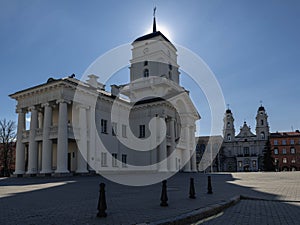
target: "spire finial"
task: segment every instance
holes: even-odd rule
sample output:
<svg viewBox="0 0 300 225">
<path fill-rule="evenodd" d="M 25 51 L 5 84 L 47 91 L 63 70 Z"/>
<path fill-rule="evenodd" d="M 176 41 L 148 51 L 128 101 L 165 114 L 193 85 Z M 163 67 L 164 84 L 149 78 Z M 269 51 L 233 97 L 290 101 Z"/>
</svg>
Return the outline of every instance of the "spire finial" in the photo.
<svg viewBox="0 0 300 225">
<path fill-rule="evenodd" d="M 153 33 L 157 32 L 156 31 L 156 21 L 155 17 L 156 9 L 156 5 L 153 10 Z"/>
<path fill-rule="evenodd" d="M 261 99 L 260 102 L 261 107 L 263 102 Z"/>
<path fill-rule="evenodd" d="M 227 104 L 227 109 L 229 109 L 229 106 L 231 105 Z"/>
</svg>

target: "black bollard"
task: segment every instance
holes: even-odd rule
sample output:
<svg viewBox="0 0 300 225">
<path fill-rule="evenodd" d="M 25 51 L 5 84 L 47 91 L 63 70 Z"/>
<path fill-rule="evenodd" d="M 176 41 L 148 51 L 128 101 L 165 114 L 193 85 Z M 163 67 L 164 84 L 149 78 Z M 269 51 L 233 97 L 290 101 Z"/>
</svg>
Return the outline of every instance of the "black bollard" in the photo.
<svg viewBox="0 0 300 225">
<path fill-rule="evenodd" d="M 196 198 L 195 194 L 194 179 L 195 178 L 190 178 L 190 185 L 189 194 L 189 198 L 194 199 Z"/>
<path fill-rule="evenodd" d="M 208 176 L 208 188 L 207 186 L 208 191 L 207 194 L 212 194 L 213 193 L 212 190 L 211 177 L 212 176 Z"/>
<path fill-rule="evenodd" d="M 167 191 L 167 184 L 166 186 L 167 181 L 165 180 L 163 180 L 162 183 L 162 188 L 161 197 L 161 201 L 160 206 L 164 207 L 168 206 L 167 200 L 168 202 Z"/>
<path fill-rule="evenodd" d="M 107 215 L 105 211 L 106 211 L 107 207 L 106 203 L 105 190 L 105 185 L 104 183 L 100 183 L 100 193 L 98 203 L 98 208 L 97 208 L 98 210 L 97 217 L 106 217 Z"/>
</svg>

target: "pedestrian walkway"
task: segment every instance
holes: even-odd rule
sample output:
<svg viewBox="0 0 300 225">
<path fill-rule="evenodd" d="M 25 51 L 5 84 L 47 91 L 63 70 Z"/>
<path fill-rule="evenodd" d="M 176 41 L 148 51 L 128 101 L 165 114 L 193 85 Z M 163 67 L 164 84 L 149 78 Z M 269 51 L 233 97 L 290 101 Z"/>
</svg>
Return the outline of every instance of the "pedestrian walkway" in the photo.
<svg viewBox="0 0 300 225">
<path fill-rule="evenodd" d="M 291 212 L 295 212 L 299 209 L 296 201 L 300 201 L 299 195 L 300 191 L 300 173 L 247 173 L 225 174 L 211 174 L 213 194 L 207 194 L 207 174 L 191 173 L 180 173 L 167 181 L 168 207 L 160 207 L 161 183 L 143 187 L 133 187 L 116 184 L 109 181 L 100 176 L 85 177 L 43 178 L 9 178 L 0 180 L 0 224 L 111 224 L 115 225 L 122 224 L 158 223 L 185 214 L 227 201 L 237 195 L 241 195 L 263 199 L 278 200 L 292 200 L 294 204 L 288 203 L 292 208 Z M 96 218 L 100 182 L 104 182 L 106 186 L 107 218 Z M 251 208 L 256 201 L 250 200 L 243 200 L 237 205 L 225 210 L 224 216 L 229 212 L 242 204 L 242 209 Z M 189 182 L 191 177 L 194 177 L 196 199 L 189 199 Z M 286 204 L 281 202 L 267 203 L 263 200 L 261 204 L 272 204 L 277 205 Z M 274 210 L 269 211 L 280 215 L 280 210 Z M 212 223 L 213 220 L 207 222 Z"/>
</svg>

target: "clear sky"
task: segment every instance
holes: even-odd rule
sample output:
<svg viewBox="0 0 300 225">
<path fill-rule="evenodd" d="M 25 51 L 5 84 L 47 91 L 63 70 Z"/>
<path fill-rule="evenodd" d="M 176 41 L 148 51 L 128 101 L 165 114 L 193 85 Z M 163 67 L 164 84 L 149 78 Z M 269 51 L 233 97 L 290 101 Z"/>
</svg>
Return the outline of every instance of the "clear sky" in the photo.
<svg viewBox="0 0 300 225">
<path fill-rule="evenodd" d="M 167 32 L 171 41 L 186 47 L 201 57 L 214 73 L 220 84 L 226 101 L 234 114 L 236 131 L 242 124 L 245 119 L 255 132 L 255 116 L 261 100 L 268 112 L 271 131 L 289 131 L 293 128 L 300 129 L 300 103 L 299 99 L 300 69 L 300 0 L 225 0 L 139 1 L 107 1 L 91 0 L 87 1 L 69 0 L 30 0 L 24 1 L 0 0 L 0 66 L 1 80 L 0 97 L 1 101 L 0 118 L 18 120 L 15 111 L 15 101 L 9 98 L 8 94 L 46 82 L 49 77 L 60 78 L 75 73 L 79 78 L 91 63 L 98 57 L 114 47 L 131 42 L 148 31 L 152 24 L 153 6 L 157 7 L 156 17 L 158 26 Z M 203 94 L 183 73 L 182 84 L 191 91 L 191 96 L 201 115 L 200 130 L 196 131 L 198 135 L 209 135 L 210 114 L 208 106 Z M 124 75 L 119 81 L 128 80 L 129 72 Z"/>
</svg>

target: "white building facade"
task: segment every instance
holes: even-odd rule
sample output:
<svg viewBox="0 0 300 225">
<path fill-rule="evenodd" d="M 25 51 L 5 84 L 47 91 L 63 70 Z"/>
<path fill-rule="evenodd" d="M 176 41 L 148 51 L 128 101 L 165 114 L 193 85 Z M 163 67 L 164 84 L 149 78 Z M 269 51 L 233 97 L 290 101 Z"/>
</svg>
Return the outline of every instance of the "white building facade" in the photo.
<svg viewBox="0 0 300 225">
<path fill-rule="evenodd" d="M 120 171 L 159 171 L 163 172 L 196 171 L 195 136 L 196 127 L 195 123 L 200 117 L 187 92 L 180 84 L 179 66 L 177 62 L 177 51 L 174 45 L 160 32 L 156 30 L 155 21 L 153 32 L 137 39 L 132 44 L 132 58 L 130 62 L 130 83 L 119 86 L 113 84 L 110 92 L 106 91 L 104 85 L 98 82 L 98 77 L 94 75 L 89 75 L 87 80 L 81 81 L 72 76 L 60 79 L 49 78 L 46 83 L 14 93 L 10 97 L 16 100 L 18 117 L 15 175 L 27 174 L 32 175 L 41 174 L 46 175 L 76 173 Z M 26 128 L 26 114 L 30 114 L 30 126 Z"/>
</svg>

